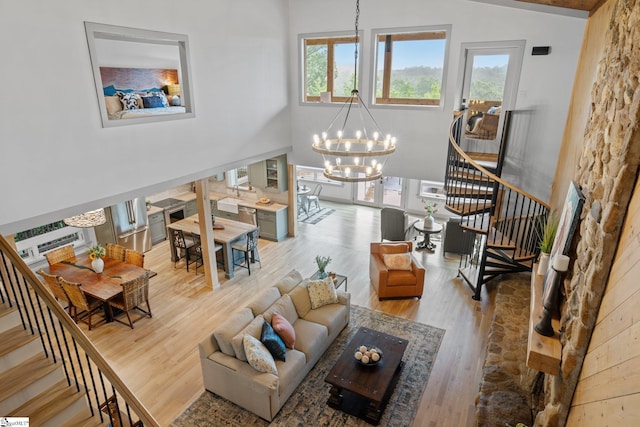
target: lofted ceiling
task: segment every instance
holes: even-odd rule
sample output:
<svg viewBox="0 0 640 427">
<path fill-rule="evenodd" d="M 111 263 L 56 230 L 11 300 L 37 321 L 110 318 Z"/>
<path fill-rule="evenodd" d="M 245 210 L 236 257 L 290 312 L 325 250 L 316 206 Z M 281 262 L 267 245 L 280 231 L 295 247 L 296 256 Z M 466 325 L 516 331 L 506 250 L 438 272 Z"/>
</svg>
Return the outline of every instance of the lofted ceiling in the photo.
<svg viewBox="0 0 640 427">
<path fill-rule="evenodd" d="M 586 11 L 591 11 L 595 9 L 599 4 L 602 0 L 515 0 L 517 1 L 527 3 L 532 3 L 542 5 L 560 7 L 571 9 Z"/>
</svg>

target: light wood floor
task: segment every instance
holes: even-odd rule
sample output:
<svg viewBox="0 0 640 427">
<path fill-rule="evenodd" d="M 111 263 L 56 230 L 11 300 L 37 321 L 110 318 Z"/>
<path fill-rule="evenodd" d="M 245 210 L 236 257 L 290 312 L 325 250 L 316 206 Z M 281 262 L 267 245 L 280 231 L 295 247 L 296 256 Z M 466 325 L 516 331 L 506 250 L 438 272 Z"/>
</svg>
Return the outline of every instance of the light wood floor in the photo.
<svg viewBox="0 0 640 427">
<path fill-rule="evenodd" d="M 425 290 L 421 300 L 396 300 L 379 302 L 368 278 L 369 242 L 379 240 L 379 210 L 367 207 L 333 204 L 323 201 L 322 206 L 335 208 L 336 212 L 315 225 L 299 223 L 299 236 L 279 243 L 260 241 L 259 251 L 263 269 L 253 269 L 250 277 L 244 269 L 237 269 L 235 279 L 225 280 L 221 274 L 221 286 L 213 290 L 205 286 L 202 274 L 187 273 L 182 264 L 175 269 L 169 259 L 168 241 L 157 245 L 145 255 L 145 266 L 159 273 L 150 281 L 150 296 L 153 318 L 139 320 L 133 330 L 119 323 L 104 324 L 86 333 L 161 424 L 167 427 L 203 390 L 197 344 L 233 311 L 295 267 L 306 277 L 315 271 L 314 255 L 330 255 L 333 260 L 328 269 L 347 275 L 352 304 L 361 306 L 442 328 L 446 330 L 413 426 L 469 426 L 473 424 L 475 401 L 480 381 L 489 324 L 493 315 L 493 291 L 483 290 L 482 302 L 471 300 L 471 290 L 456 277 L 457 257 L 451 254 L 443 258 L 439 244 L 436 253 L 416 252 L 426 268 Z"/>
</svg>

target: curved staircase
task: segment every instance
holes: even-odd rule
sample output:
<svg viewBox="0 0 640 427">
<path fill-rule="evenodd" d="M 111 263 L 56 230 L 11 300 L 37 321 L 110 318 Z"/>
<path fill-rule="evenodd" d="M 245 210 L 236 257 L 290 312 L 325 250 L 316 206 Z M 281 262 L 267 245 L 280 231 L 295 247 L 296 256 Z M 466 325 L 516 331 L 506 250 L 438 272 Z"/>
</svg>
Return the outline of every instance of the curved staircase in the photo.
<svg viewBox="0 0 640 427">
<path fill-rule="evenodd" d="M 549 206 L 544 202 L 500 178 L 506 150 L 511 112 L 506 111 L 501 142 L 497 153 L 485 152 L 465 152 L 460 146 L 463 139 L 465 114 L 456 111 L 450 129 L 444 189 L 446 193 L 445 209 L 462 217 L 460 224 L 464 231 L 475 234 L 475 246 L 471 255 L 462 255 L 458 273 L 474 291 L 473 299 L 480 300 L 482 286 L 498 275 L 514 272 L 531 271 L 534 261 L 539 254 L 538 239 L 541 224 L 545 223 L 549 213 Z"/>
</svg>

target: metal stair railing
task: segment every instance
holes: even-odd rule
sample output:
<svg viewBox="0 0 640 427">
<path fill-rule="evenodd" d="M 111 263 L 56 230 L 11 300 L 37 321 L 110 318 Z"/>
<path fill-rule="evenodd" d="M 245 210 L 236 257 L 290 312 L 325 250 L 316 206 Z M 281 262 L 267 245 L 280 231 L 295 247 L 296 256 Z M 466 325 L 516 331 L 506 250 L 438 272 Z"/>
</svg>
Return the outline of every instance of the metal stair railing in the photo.
<svg viewBox="0 0 640 427">
<path fill-rule="evenodd" d="M 4 236 L 0 235 L 0 298 L 3 303 L 18 310 L 23 329 L 31 334 L 39 336 L 44 355 L 54 363 L 61 363 L 65 372 L 67 384 L 84 393 L 91 415 L 99 417 L 101 423 L 107 423 L 111 425 L 150 426 L 160 426 L 156 420 L 117 374 L 97 349 L 26 264 Z"/>
<path fill-rule="evenodd" d="M 540 224 L 544 224 L 549 214 L 549 205 L 530 194 L 510 184 L 478 163 L 460 147 L 464 126 L 464 112 L 456 112 L 450 128 L 447 162 L 444 187 L 447 192 L 445 204 L 446 209 L 461 216 L 461 228 L 484 235 L 479 266 L 480 271 L 475 284 L 469 283 L 476 292 L 474 298 L 479 299 L 480 287 L 485 281 L 485 276 L 493 277 L 497 274 L 485 274 L 487 250 L 495 249 L 513 265 L 513 271 L 522 271 L 526 266 L 525 262 L 534 260 L 539 253 L 538 240 Z M 504 150 L 502 146 L 499 158 L 504 158 Z M 502 161 L 498 160 L 498 171 Z M 506 122 L 511 112 L 507 112 Z"/>
</svg>

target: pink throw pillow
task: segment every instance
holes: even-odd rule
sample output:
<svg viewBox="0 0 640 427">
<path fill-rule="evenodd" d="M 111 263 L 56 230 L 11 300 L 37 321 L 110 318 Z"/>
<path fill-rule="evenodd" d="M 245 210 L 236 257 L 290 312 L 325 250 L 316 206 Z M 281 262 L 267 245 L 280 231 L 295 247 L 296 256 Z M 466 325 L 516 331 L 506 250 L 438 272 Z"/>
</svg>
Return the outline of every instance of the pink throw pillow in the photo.
<svg viewBox="0 0 640 427">
<path fill-rule="evenodd" d="M 292 326 L 288 320 L 283 316 L 276 312 L 274 312 L 272 318 L 272 326 L 276 333 L 278 334 L 285 344 L 287 348 L 293 349 L 295 344 L 295 332 Z"/>
</svg>

